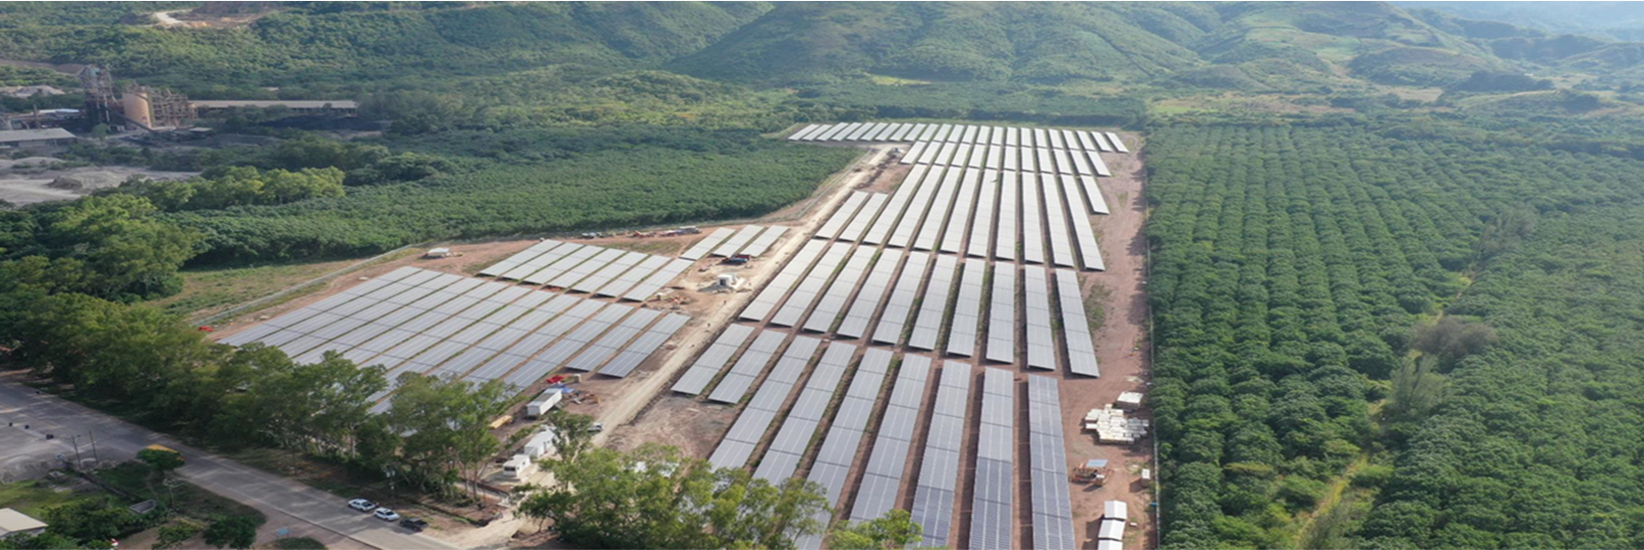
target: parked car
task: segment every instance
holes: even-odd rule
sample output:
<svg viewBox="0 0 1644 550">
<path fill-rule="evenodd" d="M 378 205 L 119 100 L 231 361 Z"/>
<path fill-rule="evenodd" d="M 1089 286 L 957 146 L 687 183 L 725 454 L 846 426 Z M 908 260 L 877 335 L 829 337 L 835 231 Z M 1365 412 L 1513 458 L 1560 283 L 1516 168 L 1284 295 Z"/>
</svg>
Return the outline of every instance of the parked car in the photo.
<svg viewBox="0 0 1644 550">
<path fill-rule="evenodd" d="M 348 505 L 349 507 L 362 512 L 370 512 L 378 507 L 376 503 L 367 499 L 360 498 L 349 501 Z"/>
<path fill-rule="evenodd" d="M 419 532 L 428 526 L 428 522 L 420 519 L 412 518 L 407 518 L 400 521 L 400 526 L 412 531 Z"/>
<path fill-rule="evenodd" d="M 377 508 L 374 513 L 375 517 L 382 520 L 392 522 L 401 520 L 401 516 L 391 509 L 383 508 Z"/>
</svg>

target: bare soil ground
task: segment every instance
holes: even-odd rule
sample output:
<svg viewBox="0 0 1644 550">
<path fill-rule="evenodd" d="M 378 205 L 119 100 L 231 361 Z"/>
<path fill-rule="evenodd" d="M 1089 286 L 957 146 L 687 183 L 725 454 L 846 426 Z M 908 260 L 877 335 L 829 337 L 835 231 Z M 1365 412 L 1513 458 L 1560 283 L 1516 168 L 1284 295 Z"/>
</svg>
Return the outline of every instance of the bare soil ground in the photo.
<svg viewBox="0 0 1644 550">
<path fill-rule="evenodd" d="M 97 188 L 69 189 L 49 185 L 60 177 L 68 176 L 108 182 L 115 186 L 133 176 L 141 176 L 156 180 L 185 179 L 198 174 L 193 172 L 170 172 L 118 166 L 35 169 L 12 169 L 0 170 L 0 199 L 18 205 L 75 199 L 89 194 Z"/>
<path fill-rule="evenodd" d="M 1093 435 L 1081 429 L 1086 412 L 1111 404 L 1122 391 L 1145 392 L 1151 376 L 1146 289 L 1147 246 L 1142 230 L 1147 214 L 1143 193 L 1144 179 L 1141 136 L 1133 134 L 1120 134 L 1134 154 L 1104 154 L 1103 159 L 1112 167 L 1115 177 L 1098 180 L 1112 213 L 1094 218 L 1107 271 L 1082 276 L 1085 295 L 1097 299 L 1104 313 L 1102 326 L 1093 327 L 1102 377 L 1094 379 L 1078 378 L 1064 379 L 1061 394 L 1068 459 L 1071 466 L 1092 458 L 1107 458 L 1115 474 L 1103 487 L 1073 484 L 1072 495 L 1076 531 L 1081 547 L 1093 546 L 1105 500 L 1126 500 L 1133 525 L 1128 531 L 1127 548 L 1150 548 L 1156 546 L 1156 529 L 1149 504 L 1153 502 L 1153 492 L 1138 482 L 1141 468 L 1153 468 L 1153 441 L 1151 436 L 1129 447 L 1097 444 Z M 1137 415 L 1151 419 L 1145 408 Z"/>
</svg>

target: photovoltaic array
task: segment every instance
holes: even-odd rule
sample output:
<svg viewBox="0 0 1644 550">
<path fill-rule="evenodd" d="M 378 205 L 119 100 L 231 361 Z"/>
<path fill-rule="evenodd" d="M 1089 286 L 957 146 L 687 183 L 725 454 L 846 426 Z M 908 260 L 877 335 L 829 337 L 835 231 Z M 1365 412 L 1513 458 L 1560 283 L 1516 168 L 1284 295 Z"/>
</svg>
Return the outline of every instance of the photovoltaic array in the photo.
<svg viewBox="0 0 1644 550">
<path fill-rule="evenodd" d="M 321 360 L 325 352 L 335 352 L 362 365 L 384 365 L 391 381 L 405 373 L 447 376 L 475 382 L 499 380 L 523 390 L 562 367 L 616 377 L 625 377 L 665 344 L 689 319 L 684 316 L 414 268 L 404 267 L 220 340 L 233 345 L 260 343 L 279 348 L 303 363 Z M 379 412 L 387 407 L 387 391 L 377 395 Z"/>
</svg>

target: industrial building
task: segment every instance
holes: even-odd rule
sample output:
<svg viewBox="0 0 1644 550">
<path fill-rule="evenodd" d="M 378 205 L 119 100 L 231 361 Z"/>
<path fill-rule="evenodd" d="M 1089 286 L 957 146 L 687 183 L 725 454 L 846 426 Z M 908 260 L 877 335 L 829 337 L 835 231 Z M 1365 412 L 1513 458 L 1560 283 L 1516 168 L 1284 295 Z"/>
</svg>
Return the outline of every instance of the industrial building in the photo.
<svg viewBox="0 0 1644 550">
<path fill-rule="evenodd" d="M 74 140 L 75 136 L 62 128 L 48 128 L 44 129 L 10 130 L 0 130 L 0 149 L 12 148 L 29 149 L 66 145 Z"/>
</svg>

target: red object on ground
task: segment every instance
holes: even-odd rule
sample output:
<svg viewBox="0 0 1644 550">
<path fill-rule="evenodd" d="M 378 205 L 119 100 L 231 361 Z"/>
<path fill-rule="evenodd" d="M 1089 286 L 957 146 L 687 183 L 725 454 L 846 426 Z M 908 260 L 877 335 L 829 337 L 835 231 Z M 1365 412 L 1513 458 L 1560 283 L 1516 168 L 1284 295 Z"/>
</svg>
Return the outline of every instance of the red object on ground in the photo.
<svg viewBox="0 0 1644 550">
<path fill-rule="evenodd" d="M 199 325 L 198 330 L 204 332 L 213 332 L 214 330 L 212 327 L 208 326 L 200 326 Z"/>
</svg>

